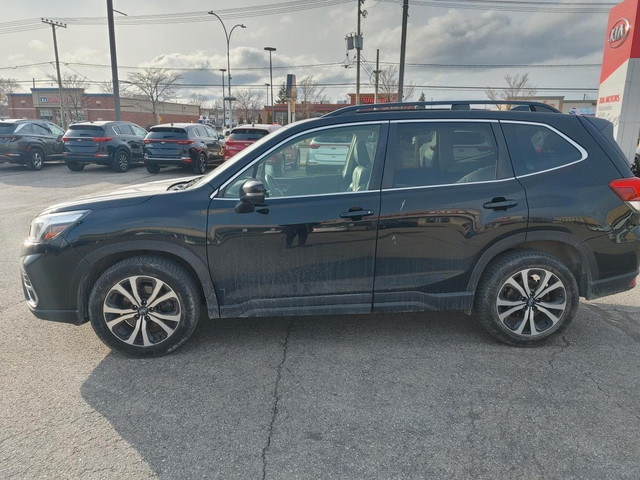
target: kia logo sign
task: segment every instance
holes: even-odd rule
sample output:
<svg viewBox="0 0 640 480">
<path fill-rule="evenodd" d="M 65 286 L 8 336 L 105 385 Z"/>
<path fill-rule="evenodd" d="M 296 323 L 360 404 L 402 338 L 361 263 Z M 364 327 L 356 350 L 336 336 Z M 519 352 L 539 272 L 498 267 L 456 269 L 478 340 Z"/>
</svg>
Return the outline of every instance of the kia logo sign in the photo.
<svg viewBox="0 0 640 480">
<path fill-rule="evenodd" d="M 611 48 L 617 48 L 621 46 L 625 41 L 629 34 L 631 27 L 629 20 L 625 18 L 622 18 L 615 23 L 612 28 L 609 34 L 608 43 Z"/>
</svg>

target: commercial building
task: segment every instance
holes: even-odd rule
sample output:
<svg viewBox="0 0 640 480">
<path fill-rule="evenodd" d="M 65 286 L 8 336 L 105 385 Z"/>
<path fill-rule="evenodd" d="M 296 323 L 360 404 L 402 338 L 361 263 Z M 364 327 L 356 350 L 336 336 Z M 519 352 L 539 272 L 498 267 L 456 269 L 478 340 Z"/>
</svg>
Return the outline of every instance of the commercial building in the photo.
<svg viewBox="0 0 640 480">
<path fill-rule="evenodd" d="M 58 124 L 62 125 L 62 120 L 60 116 L 61 104 L 59 90 L 55 88 L 32 88 L 30 93 L 15 93 L 8 97 L 9 117 L 16 118 L 46 119 Z M 113 94 L 106 94 L 88 93 L 81 89 L 64 89 L 63 98 L 63 108 L 65 115 L 71 122 L 78 121 L 88 121 L 115 120 L 115 110 Z M 139 97 L 120 97 L 121 111 L 121 120 L 130 121 L 143 127 L 147 127 L 159 123 L 154 119 L 152 106 L 150 101 Z M 177 122 L 190 122 L 197 123 L 200 117 L 200 108 L 194 105 L 166 102 L 158 102 L 157 109 L 160 123 Z"/>
</svg>

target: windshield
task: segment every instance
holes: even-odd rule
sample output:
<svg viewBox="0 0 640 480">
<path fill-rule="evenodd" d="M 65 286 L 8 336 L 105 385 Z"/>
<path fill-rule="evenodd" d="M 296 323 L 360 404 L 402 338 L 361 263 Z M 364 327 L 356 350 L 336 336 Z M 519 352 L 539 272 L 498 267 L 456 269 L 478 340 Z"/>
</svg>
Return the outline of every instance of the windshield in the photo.
<svg viewBox="0 0 640 480">
<path fill-rule="evenodd" d="M 192 186 L 196 188 L 206 183 L 210 183 L 214 188 L 218 187 L 216 179 L 225 175 L 226 171 L 235 169 L 238 163 L 245 164 L 247 156 L 252 156 L 254 151 L 259 148 L 267 141 L 276 138 L 283 140 L 288 136 L 288 131 L 291 127 L 299 125 L 303 122 L 308 122 L 314 119 L 307 119 L 301 121 L 295 122 L 277 130 L 270 135 L 264 136 L 235 155 L 231 159 L 226 161 L 220 166 L 216 168 L 208 174 L 203 176 L 196 182 Z"/>
<path fill-rule="evenodd" d="M 9 134 L 13 132 L 15 128 L 15 124 L 5 123 L 0 123 L 0 134 Z"/>
</svg>

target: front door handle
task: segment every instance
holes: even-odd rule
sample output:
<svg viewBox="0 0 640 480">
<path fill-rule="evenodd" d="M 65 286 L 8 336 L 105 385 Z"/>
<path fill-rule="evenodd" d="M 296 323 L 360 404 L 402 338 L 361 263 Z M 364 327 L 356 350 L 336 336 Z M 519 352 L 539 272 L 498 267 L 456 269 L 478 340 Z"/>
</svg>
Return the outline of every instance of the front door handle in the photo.
<svg viewBox="0 0 640 480">
<path fill-rule="evenodd" d="M 490 202 L 484 203 L 483 206 L 485 209 L 502 210 L 506 210 L 510 208 L 517 206 L 517 202 L 511 199 L 507 199 L 503 197 L 496 197 L 498 198 L 493 198 Z"/>
<path fill-rule="evenodd" d="M 364 210 L 360 207 L 351 207 L 348 212 L 343 212 L 339 214 L 340 218 L 347 218 L 355 220 L 360 220 L 364 217 L 374 215 L 374 212 L 370 210 Z"/>
</svg>

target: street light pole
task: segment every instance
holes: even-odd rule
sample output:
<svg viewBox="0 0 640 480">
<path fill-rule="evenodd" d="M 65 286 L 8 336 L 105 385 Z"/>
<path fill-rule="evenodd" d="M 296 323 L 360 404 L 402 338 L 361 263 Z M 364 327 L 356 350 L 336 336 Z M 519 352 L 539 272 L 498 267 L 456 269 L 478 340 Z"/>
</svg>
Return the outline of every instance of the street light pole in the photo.
<svg viewBox="0 0 640 480">
<path fill-rule="evenodd" d="M 224 73 L 228 70 L 224 69 L 218 69 L 221 71 L 222 83 L 222 91 L 223 95 L 222 97 L 223 113 L 222 130 L 224 134 L 224 132 L 226 117 L 226 106 L 224 98 L 225 98 L 225 88 Z"/>
<path fill-rule="evenodd" d="M 397 101 L 402 103 L 403 99 L 403 87 L 404 81 L 405 59 L 406 43 L 407 29 L 407 25 L 409 2 L 408 0 L 404 0 L 403 3 L 402 28 L 401 37 L 401 46 L 400 59 L 399 74 L 398 93 L 398 97 Z"/>
<path fill-rule="evenodd" d="M 269 102 L 269 87 L 272 85 L 269 83 L 265 83 L 265 85 L 267 88 L 267 106 Z M 271 110 L 271 117 L 273 123 L 273 107 Z M 268 123 L 270 122 L 266 122 L 264 123 Z"/>
<path fill-rule="evenodd" d="M 216 17 L 220 22 L 222 26 L 224 31 L 227 44 L 227 54 L 228 66 L 227 70 L 228 78 L 228 97 L 231 98 L 231 82 L 230 57 L 230 39 L 234 29 L 237 27 L 246 28 L 245 24 L 237 24 L 233 26 L 229 32 L 227 32 L 226 26 L 221 18 L 214 11 L 210 11 L 207 13 Z M 232 102 L 233 101 L 229 100 L 229 127 L 232 128 L 232 119 L 233 113 Z"/>
<path fill-rule="evenodd" d="M 270 74 L 271 96 L 271 113 L 272 123 L 274 119 L 274 106 L 273 85 L 272 64 L 272 52 L 276 51 L 276 47 L 264 47 L 264 50 L 269 52 Z"/>
</svg>

